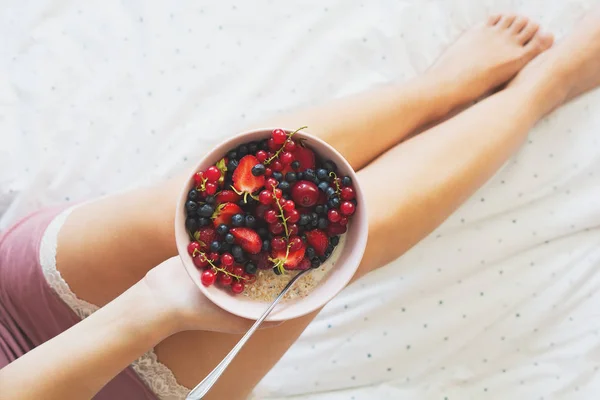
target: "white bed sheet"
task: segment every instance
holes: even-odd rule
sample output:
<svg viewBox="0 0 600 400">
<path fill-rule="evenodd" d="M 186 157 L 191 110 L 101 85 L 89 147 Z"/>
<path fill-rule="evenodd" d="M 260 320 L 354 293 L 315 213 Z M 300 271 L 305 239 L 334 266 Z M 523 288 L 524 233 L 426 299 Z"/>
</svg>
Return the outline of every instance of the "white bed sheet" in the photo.
<svg viewBox="0 0 600 400">
<path fill-rule="evenodd" d="M 311 104 L 419 73 L 463 30 L 493 11 L 519 11 L 533 17 L 561 37 L 595 1 L 576 0 L 560 1 L 333 1 L 171 2 L 111 1 L 72 2 L 49 0 L 33 2 L 4 2 L 0 15 L 0 227 L 5 228 L 19 217 L 43 205 L 75 201 L 151 182 L 193 165 L 199 155 L 252 120 L 293 106 Z M 257 398 L 317 400 L 360 399 L 548 399 L 552 398 L 591 399 L 600 394 L 600 297 L 600 184 L 600 92 L 595 92 L 555 113 L 532 132 L 530 140 L 496 177 L 440 228 L 400 260 L 353 285 L 331 302 L 256 390 Z"/>
</svg>

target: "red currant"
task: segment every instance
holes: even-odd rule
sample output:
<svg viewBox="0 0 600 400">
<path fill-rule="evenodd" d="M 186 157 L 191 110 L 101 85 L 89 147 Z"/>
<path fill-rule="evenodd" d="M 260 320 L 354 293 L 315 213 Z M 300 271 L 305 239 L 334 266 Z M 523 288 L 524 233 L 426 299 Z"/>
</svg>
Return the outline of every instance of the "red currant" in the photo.
<svg viewBox="0 0 600 400">
<path fill-rule="evenodd" d="M 291 200 L 287 200 L 283 202 L 282 207 L 285 211 L 291 211 L 295 209 L 295 203 Z"/>
<path fill-rule="evenodd" d="M 238 266 L 237 266 L 233 268 L 233 274 L 240 277 L 244 274 L 244 271 L 242 267 Z"/>
<path fill-rule="evenodd" d="M 205 176 L 209 182 L 216 182 L 221 178 L 221 174 L 220 170 L 216 167 L 215 166 L 211 166 L 206 170 L 205 175 Z"/>
<path fill-rule="evenodd" d="M 290 251 L 294 251 L 298 250 L 303 246 L 303 242 L 301 238 L 297 236 L 292 236 L 294 237 L 291 237 L 289 242 L 290 244 Z"/>
<path fill-rule="evenodd" d="M 341 216 L 338 210 L 332 209 L 328 211 L 328 220 L 331 222 L 335 222 L 333 223 L 340 221 L 341 217 Z"/>
<path fill-rule="evenodd" d="M 348 201 L 345 201 L 341 204 L 340 209 L 341 213 L 346 216 L 352 215 L 355 211 L 355 207 L 353 203 Z"/>
<path fill-rule="evenodd" d="M 274 210 L 269 210 L 265 212 L 264 217 L 265 221 L 270 224 L 276 223 L 278 219 L 278 215 L 276 211 Z"/>
<path fill-rule="evenodd" d="M 289 152 L 293 152 L 296 148 L 297 147 L 295 142 L 293 140 L 289 139 L 285 142 L 284 149 L 285 151 Z"/>
<path fill-rule="evenodd" d="M 271 240 L 271 246 L 273 250 L 283 250 L 286 246 L 285 240 L 281 237 L 276 237 Z"/>
<path fill-rule="evenodd" d="M 189 244 L 187 248 L 188 252 L 191 256 L 195 256 L 197 251 L 200 251 L 200 245 L 199 243 L 194 241 Z"/>
<path fill-rule="evenodd" d="M 204 173 L 202 172 L 196 172 L 198 173 L 194 174 L 194 181 L 196 185 L 197 186 L 201 185 L 204 179 Z"/>
<path fill-rule="evenodd" d="M 341 217 L 339 221 L 339 225 L 345 226 L 347 225 L 349 221 L 347 217 Z"/>
<path fill-rule="evenodd" d="M 274 142 L 278 145 L 280 145 L 284 144 L 287 139 L 287 134 L 281 129 L 276 129 L 272 131 L 272 138 Z"/>
<path fill-rule="evenodd" d="M 274 160 L 271 164 L 271 167 L 273 171 L 280 172 L 283 170 L 283 166 L 282 162 L 278 160 Z"/>
<path fill-rule="evenodd" d="M 283 194 L 281 189 L 275 189 L 274 192 L 274 197 L 277 199 L 281 199 Z"/>
<path fill-rule="evenodd" d="M 301 270 L 306 270 L 310 268 L 311 268 L 311 261 L 307 258 L 303 258 L 296 268 L 296 269 Z"/>
<path fill-rule="evenodd" d="M 224 286 L 228 286 L 232 284 L 233 279 L 230 275 L 220 272 L 217 277 L 219 284 L 223 285 Z"/>
<path fill-rule="evenodd" d="M 217 185 L 214 183 L 209 182 L 205 184 L 206 192 L 209 195 L 214 195 L 217 191 Z"/>
<path fill-rule="evenodd" d="M 355 198 L 355 193 L 353 188 L 351 187 L 344 187 L 341 189 L 341 193 L 340 196 L 342 199 L 343 200 L 351 200 Z"/>
<path fill-rule="evenodd" d="M 272 178 L 268 178 L 266 181 L 266 188 L 270 188 L 277 187 L 278 185 L 278 181 L 276 179 Z"/>
<path fill-rule="evenodd" d="M 298 222 L 300 218 L 300 214 L 297 210 L 293 209 L 293 210 L 284 212 L 285 217 L 289 219 L 287 220 L 291 223 L 296 223 Z"/>
<path fill-rule="evenodd" d="M 225 266 L 229 266 L 233 264 L 234 263 L 234 259 L 232 255 L 228 253 L 223 253 L 220 258 L 221 260 L 221 264 Z"/>
<path fill-rule="evenodd" d="M 204 286 L 210 286 L 214 283 L 216 279 L 216 275 L 214 271 L 213 271 L 209 269 L 202 272 L 201 277 L 201 281 Z"/>
<path fill-rule="evenodd" d="M 294 156 L 289 152 L 283 152 L 280 156 L 280 160 L 283 165 L 287 165 L 291 164 L 294 160 Z"/>
<path fill-rule="evenodd" d="M 267 178 L 272 176 L 272 172 L 273 172 L 271 168 L 267 167 L 265 170 L 265 175 Z"/>
<path fill-rule="evenodd" d="M 297 224 L 288 224 L 288 229 L 289 235 L 297 235 L 299 230 Z"/>
<path fill-rule="evenodd" d="M 244 290 L 245 287 L 243 283 L 239 281 L 237 281 L 231 284 L 231 289 L 233 293 L 237 294 L 241 294 Z"/>
<path fill-rule="evenodd" d="M 273 200 L 273 196 L 272 193 L 267 190 L 264 190 L 260 192 L 259 197 L 259 201 L 261 204 L 268 205 L 272 204 Z"/>
<path fill-rule="evenodd" d="M 203 254 L 201 254 L 193 258 L 194 265 L 199 268 L 203 268 L 209 265 L 208 261 L 205 255 Z"/>
<path fill-rule="evenodd" d="M 269 231 L 273 234 L 277 235 L 282 233 L 284 231 L 284 227 L 282 223 L 280 222 L 276 222 L 269 225 Z"/>
<path fill-rule="evenodd" d="M 269 210 L 269 206 L 262 204 L 260 204 L 256 207 L 255 212 L 255 216 L 259 218 L 264 219 L 264 215 L 267 210 Z"/>
<path fill-rule="evenodd" d="M 255 282 L 256 280 L 256 276 L 252 274 L 244 273 L 242 277 L 243 277 L 243 281 L 247 284 L 251 284 Z"/>
<path fill-rule="evenodd" d="M 214 263 L 215 262 L 218 260 L 219 260 L 219 254 L 215 252 L 211 252 L 208 256 L 208 259 L 212 262 Z"/>
<path fill-rule="evenodd" d="M 278 150 L 278 146 L 275 142 L 273 138 L 269 138 L 267 142 L 268 149 L 272 152 L 274 152 Z M 270 154 L 269 157 L 271 157 Z"/>
<path fill-rule="evenodd" d="M 257 159 L 260 163 L 263 163 L 268 157 L 267 152 L 263 150 L 259 150 L 255 155 Z"/>
</svg>

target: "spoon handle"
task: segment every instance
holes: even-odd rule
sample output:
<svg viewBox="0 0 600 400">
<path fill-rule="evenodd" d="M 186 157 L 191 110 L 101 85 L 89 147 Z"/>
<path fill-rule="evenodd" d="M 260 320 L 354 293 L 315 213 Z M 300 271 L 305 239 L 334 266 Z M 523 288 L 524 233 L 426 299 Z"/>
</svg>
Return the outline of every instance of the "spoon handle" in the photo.
<svg viewBox="0 0 600 400">
<path fill-rule="evenodd" d="M 311 270 L 308 269 L 301 272 L 291 279 L 285 287 L 265 311 L 256 321 L 246 333 L 216 367 L 193 389 L 187 395 L 186 400 L 201 400 L 208 392 L 220 377 L 242 348 L 272 311 L 278 303 L 300 277 Z"/>
</svg>

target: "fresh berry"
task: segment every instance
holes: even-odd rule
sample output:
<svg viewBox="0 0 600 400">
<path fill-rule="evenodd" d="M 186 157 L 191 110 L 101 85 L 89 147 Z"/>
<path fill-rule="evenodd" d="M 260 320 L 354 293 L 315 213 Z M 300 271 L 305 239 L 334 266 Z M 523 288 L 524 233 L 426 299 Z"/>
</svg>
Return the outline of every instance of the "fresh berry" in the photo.
<svg viewBox="0 0 600 400">
<path fill-rule="evenodd" d="M 346 187 L 347 186 L 351 186 L 352 184 L 352 179 L 348 176 L 344 176 L 341 181 L 341 184 Z"/>
<path fill-rule="evenodd" d="M 208 256 L 209 260 L 214 263 L 215 262 L 218 260 L 219 260 L 219 254 L 215 252 L 210 252 Z"/>
<path fill-rule="evenodd" d="M 211 227 L 200 228 L 195 234 L 195 237 L 198 241 L 200 246 L 203 250 L 207 250 L 213 241 L 215 241 L 216 235 L 216 231 Z"/>
<path fill-rule="evenodd" d="M 300 214 L 297 210 L 293 209 L 291 211 L 287 211 L 287 209 L 284 213 L 285 217 L 289 219 L 287 220 L 291 223 L 296 223 L 298 222 L 300 218 Z"/>
<path fill-rule="evenodd" d="M 281 199 L 283 194 L 282 190 L 280 189 L 275 189 L 273 193 L 274 197 L 277 199 Z"/>
<path fill-rule="evenodd" d="M 220 284 L 223 286 L 230 286 L 232 283 L 233 279 L 230 275 L 220 272 L 218 273 L 218 277 L 217 279 L 219 284 Z"/>
<path fill-rule="evenodd" d="M 231 220 L 234 215 L 239 214 L 244 212 L 237 204 L 231 203 L 225 203 L 220 205 L 219 205 L 212 215 L 213 221 L 214 226 L 217 227 L 222 224 L 231 225 Z"/>
<path fill-rule="evenodd" d="M 284 227 L 282 223 L 280 222 L 276 222 L 269 225 L 269 230 L 272 234 L 276 235 L 280 234 L 284 232 Z"/>
<path fill-rule="evenodd" d="M 310 231 L 306 232 L 307 243 L 314 248 L 317 255 L 322 256 L 325 252 L 329 242 L 328 236 L 326 235 L 324 231 L 317 229 Z"/>
<path fill-rule="evenodd" d="M 292 153 L 286 151 L 286 152 L 281 153 L 280 158 L 281 163 L 285 166 L 285 165 L 289 165 L 290 163 L 294 161 L 294 157 L 293 157 Z"/>
<path fill-rule="evenodd" d="M 305 252 L 305 248 L 304 243 L 301 248 L 295 251 L 287 251 L 287 249 L 279 250 L 273 250 L 271 253 L 271 258 L 275 261 L 276 266 L 278 263 L 282 265 L 287 269 L 293 269 L 298 266 L 304 257 Z"/>
<path fill-rule="evenodd" d="M 310 259 L 306 258 L 303 258 L 295 269 L 300 270 L 306 270 L 310 268 L 311 268 L 311 263 Z"/>
<path fill-rule="evenodd" d="M 296 160 L 290 164 L 291 168 L 295 171 L 298 171 L 301 167 L 301 166 L 300 162 Z"/>
<path fill-rule="evenodd" d="M 255 217 L 251 214 L 247 214 L 245 217 L 245 221 L 244 223 L 246 227 L 250 228 L 254 228 L 255 224 L 256 226 L 256 221 Z"/>
<path fill-rule="evenodd" d="M 267 152 L 263 150 L 259 150 L 256 154 L 256 157 L 259 162 L 262 163 L 268 158 Z"/>
<path fill-rule="evenodd" d="M 299 231 L 297 224 L 288 224 L 288 229 L 289 235 L 297 235 Z"/>
<path fill-rule="evenodd" d="M 218 234 L 222 236 L 226 235 L 228 233 L 229 227 L 223 223 L 216 228 L 217 235 Z"/>
<path fill-rule="evenodd" d="M 291 200 L 285 200 L 287 201 L 283 202 L 282 207 L 284 211 L 290 211 L 295 210 L 295 203 Z"/>
<path fill-rule="evenodd" d="M 207 258 L 203 253 L 193 258 L 194 265 L 199 268 L 203 268 L 209 265 L 209 263 Z"/>
<path fill-rule="evenodd" d="M 231 220 L 231 224 L 236 227 L 240 227 L 244 226 L 244 223 L 245 219 L 243 214 L 239 213 L 234 215 Z"/>
<path fill-rule="evenodd" d="M 327 216 L 329 221 L 332 222 L 339 222 L 341 218 L 341 216 L 338 210 L 332 209 L 330 211 L 329 209 Z"/>
<path fill-rule="evenodd" d="M 227 233 L 224 238 L 226 243 L 228 244 L 232 244 L 235 243 L 235 239 L 233 235 L 231 233 Z"/>
<path fill-rule="evenodd" d="M 243 275 L 245 280 L 247 280 L 252 279 L 248 276 L 249 277 L 245 277 L 249 274 L 255 274 L 257 271 L 257 266 L 251 262 L 249 262 L 245 265 L 244 269 L 246 273 L 246 274 Z"/>
<path fill-rule="evenodd" d="M 233 184 L 238 192 L 248 193 L 252 193 L 264 186 L 265 180 L 265 176 L 254 176 L 251 171 L 253 167 L 259 163 L 256 157 L 252 155 L 247 155 L 241 159 L 237 168 L 233 174 Z"/>
<path fill-rule="evenodd" d="M 212 217 L 215 210 L 213 206 L 208 204 L 204 204 L 198 209 L 197 214 L 201 217 L 203 217 L 207 218 Z"/>
<path fill-rule="evenodd" d="M 348 217 L 341 217 L 338 223 L 340 224 L 338 225 L 346 226 L 348 223 L 349 222 Z"/>
<path fill-rule="evenodd" d="M 286 243 L 284 239 L 281 237 L 276 237 L 271 240 L 271 248 L 275 250 L 281 250 L 285 248 L 286 247 Z"/>
<path fill-rule="evenodd" d="M 272 178 L 268 178 L 265 185 L 267 189 L 267 190 L 271 190 L 273 188 L 278 186 L 278 182 L 276 179 Z"/>
<path fill-rule="evenodd" d="M 217 194 L 216 197 L 216 204 L 231 203 L 236 203 L 241 200 L 241 196 L 236 193 L 232 190 L 223 190 Z"/>
<path fill-rule="evenodd" d="M 201 247 L 199 243 L 194 241 L 195 242 L 190 242 L 190 243 L 187 248 L 188 252 L 192 257 L 196 256 L 198 252 L 199 252 Z"/>
<path fill-rule="evenodd" d="M 217 192 L 217 188 L 218 188 L 216 183 L 209 182 L 205 184 L 206 193 L 209 195 L 213 195 Z"/>
<path fill-rule="evenodd" d="M 268 253 L 264 251 L 256 255 L 252 255 L 250 256 L 251 260 L 255 263 L 258 269 L 266 270 L 271 268 L 272 266 L 269 260 L 269 253 Z"/>
<path fill-rule="evenodd" d="M 324 168 L 331 172 L 336 172 L 337 170 L 337 165 L 331 160 L 326 160 L 323 164 Z"/>
<path fill-rule="evenodd" d="M 232 269 L 232 273 L 237 276 L 241 276 L 240 277 L 244 274 L 244 270 L 240 265 L 236 266 Z"/>
<path fill-rule="evenodd" d="M 256 282 L 256 274 L 246 273 L 241 277 L 243 277 L 243 281 L 244 281 L 246 285 L 249 284 Z M 246 269 L 248 269 L 248 265 L 250 265 L 254 267 L 254 270 L 258 270 L 257 269 L 252 263 L 248 263 L 246 266 Z"/>
<path fill-rule="evenodd" d="M 211 166 L 206 170 L 204 174 L 209 183 L 210 182 L 216 183 L 221 177 L 221 171 L 215 166 Z"/>
<path fill-rule="evenodd" d="M 270 224 L 272 224 L 278 221 L 278 215 L 276 211 L 274 210 L 269 210 L 265 212 L 264 217 L 265 221 Z"/>
<path fill-rule="evenodd" d="M 195 232 L 198 228 L 199 227 L 198 222 L 195 218 L 190 218 L 188 217 L 185 222 L 186 230 L 191 233 Z"/>
<path fill-rule="evenodd" d="M 273 152 L 277 151 L 279 147 L 277 143 L 276 144 L 274 140 L 272 137 L 268 139 L 267 143 L 268 151 L 269 149 L 272 153 Z"/>
<path fill-rule="evenodd" d="M 260 192 L 259 197 L 259 201 L 261 204 L 268 205 L 272 204 L 273 200 L 272 192 L 271 192 L 267 190 L 264 190 Z"/>
<path fill-rule="evenodd" d="M 203 271 L 201 275 L 201 281 L 203 285 L 208 287 L 215 283 L 216 278 L 216 274 L 212 270 L 208 269 L 208 270 Z"/>
<path fill-rule="evenodd" d="M 241 282 L 241 281 L 237 281 L 231 284 L 231 289 L 233 293 L 237 294 L 241 294 L 244 290 L 245 288 L 244 283 Z"/>
<path fill-rule="evenodd" d="M 225 266 L 229 266 L 233 264 L 234 263 L 234 259 L 232 255 L 228 253 L 224 253 L 223 255 L 222 253 L 220 260 L 221 260 L 221 264 Z"/>
<path fill-rule="evenodd" d="M 340 210 L 343 215 L 348 216 L 352 215 L 355 211 L 355 207 L 353 203 L 348 201 L 344 201 L 340 206 Z"/>
<path fill-rule="evenodd" d="M 268 205 L 260 204 L 255 208 L 255 214 L 257 218 L 264 219 L 264 215 L 266 211 L 270 209 L 270 208 Z"/>
<path fill-rule="evenodd" d="M 253 175 L 257 177 L 260 176 L 264 175 L 266 171 L 266 167 L 261 163 L 259 163 L 254 166 L 251 171 Z"/>
<path fill-rule="evenodd" d="M 204 176 L 204 172 L 197 172 L 193 177 L 195 185 L 198 186 L 200 186 L 206 178 Z"/>
<path fill-rule="evenodd" d="M 295 142 L 293 140 L 289 139 L 285 142 L 284 146 L 284 150 L 287 152 L 294 152 L 297 146 Z"/>
<path fill-rule="evenodd" d="M 257 232 L 249 228 L 231 228 L 230 232 L 235 238 L 238 245 L 245 251 L 251 254 L 256 254 L 260 252 L 262 247 L 262 241 L 260 237 Z"/>
<path fill-rule="evenodd" d="M 338 223 L 339 224 L 330 224 L 328 228 L 327 229 L 327 234 L 330 236 L 337 236 L 346 233 L 347 229 L 347 227 Z"/>
<path fill-rule="evenodd" d="M 272 138 L 275 144 L 280 145 L 284 144 L 286 142 L 287 138 L 287 134 L 281 129 L 274 129 L 272 133 Z"/>
<path fill-rule="evenodd" d="M 295 251 L 299 249 L 303 246 L 303 242 L 301 238 L 297 236 L 295 236 L 290 238 L 289 243 L 290 247 L 290 251 Z"/>
<path fill-rule="evenodd" d="M 280 172 L 283 170 L 283 166 L 284 167 L 282 162 L 278 160 L 276 160 L 271 163 L 271 169 L 275 172 Z"/>
<path fill-rule="evenodd" d="M 296 161 L 298 161 L 300 165 L 299 168 L 294 168 L 294 170 L 299 171 L 304 171 L 308 169 L 315 169 L 315 156 L 314 152 L 306 147 L 301 146 L 297 146 L 295 151 L 292 153 Z"/>
<path fill-rule="evenodd" d="M 294 184 L 291 192 L 293 200 L 300 206 L 305 207 L 310 207 L 316 204 L 319 197 L 319 191 L 317 187 L 314 183 L 304 180 L 302 180 Z"/>
<path fill-rule="evenodd" d="M 351 200 L 355 198 L 355 193 L 353 188 L 351 187 L 343 187 L 341 190 L 340 196 L 342 199 L 343 200 Z"/>
</svg>

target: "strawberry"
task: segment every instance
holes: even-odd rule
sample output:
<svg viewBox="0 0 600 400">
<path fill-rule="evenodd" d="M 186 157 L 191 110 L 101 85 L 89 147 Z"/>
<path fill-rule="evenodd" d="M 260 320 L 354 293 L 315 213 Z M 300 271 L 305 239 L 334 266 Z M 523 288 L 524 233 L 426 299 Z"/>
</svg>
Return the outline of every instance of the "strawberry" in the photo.
<svg viewBox="0 0 600 400">
<path fill-rule="evenodd" d="M 300 263 L 304 257 L 306 248 L 306 246 L 304 245 L 295 251 L 291 251 L 287 252 L 287 247 L 280 250 L 272 250 L 271 255 L 271 261 L 276 265 L 274 266 L 280 268 L 282 267 L 290 270 L 295 269 Z"/>
<path fill-rule="evenodd" d="M 294 158 L 300 163 L 300 167 L 298 171 L 304 172 L 307 169 L 315 169 L 315 155 L 313 151 L 306 147 L 300 145 L 296 147 L 293 153 Z"/>
<path fill-rule="evenodd" d="M 328 237 L 323 230 L 316 229 L 311 231 L 306 232 L 306 239 L 308 244 L 314 248 L 316 253 L 320 256 L 324 255 L 324 254 L 329 243 Z"/>
<path fill-rule="evenodd" d="M 231 203 L 225 203 L 219 205 L 215 211 L 212 216 L 214 226 L 217 227 L 222 224 L 229 225 L 231 224 L 231 219 L 233 215 L 243 213 L 243 211 L 237 204 Z"/>
<path fill-rule="evenodd" d="M 229 231 L 234 237 L 236 239 L 236 243 L 241 246 L 243 250 L 251 254 L 257 254 L 261 251 L 262 245 L 262 241 L 258 233 L 253 230 L 249 228 L 241 228 L 231 228 Z"/>
<path fill-rule="evenodd" d="M 254 192 L 261 188 L 265 185 L 265 179 L 264 175 L 254 176 L 251 171 L 255 165 L 260 164 L 257 158 L 252 155 L 245 155 L 239 162 L 238 166 L 235 170 L 232 177 L 233 181 L 233 185 L 237 192 L 246 194 Z"/>
<path fill-rule="evenodd" d="M 330 223 L 327 229 L 327 232 L 329 236 L 335 236 L 340 235 L 346 233 L 347 230 L 347 226 L 339 224 L 340 223 Z"/>
<path fill-rule="evenodd" d="M 205 251 L 209 249 L 211 243 L 215 240 L 216 236 L 215 230 L 211 227 L 203 227 L 194 233 L 194 237 L 198 242 L 202 250 Z"/>
<path fill-rule="evenodd" d="M 241 196 L 236 193 L 232 190 L 221 190 L 216 196 L 216 203 L 218 204 L 229 203 L 237 203 L 241 198 Z"/>
</svg>

